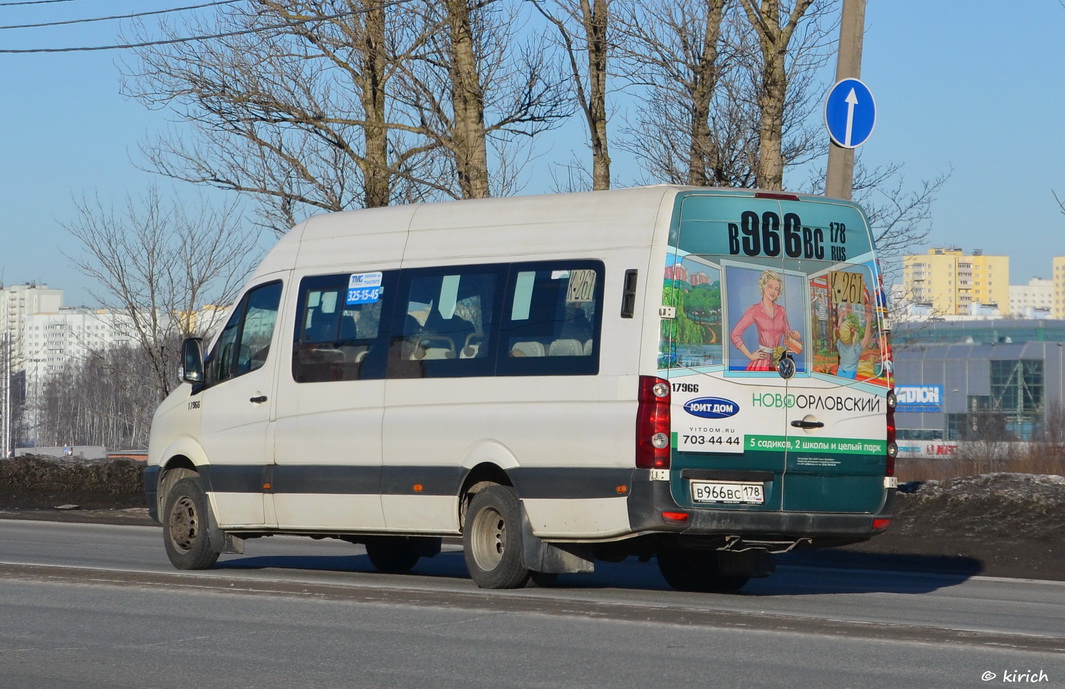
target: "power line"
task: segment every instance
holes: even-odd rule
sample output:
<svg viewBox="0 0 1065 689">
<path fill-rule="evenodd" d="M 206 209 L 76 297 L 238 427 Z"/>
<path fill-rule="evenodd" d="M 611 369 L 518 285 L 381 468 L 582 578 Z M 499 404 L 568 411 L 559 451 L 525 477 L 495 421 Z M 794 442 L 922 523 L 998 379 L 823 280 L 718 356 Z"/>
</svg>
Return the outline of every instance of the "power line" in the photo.
<svg viewBox="0 0 1065 689">
<path fill-rule="evenodd" d="M 374 8 L 367 8 L 338 13 L 333 15 L 313 17 L 305 19 L 236 31 L 205 35 L 151 41 L 100 46 L 89 46 L 56 48 L 0 49 L 0 54 L 31 54 L 81 52 L 134 49 L 147 47 L 177 44 L 239 36 L 301 26 L 312 21 L 324 21 L 368 13 Z M 412 1 L 410 0 L 394 0 L 383 4 L 377 9 L 386 9 Z M 66 0 L 34 0 L 38 2 L 61 1 Z"/>
<path fill-rule="evenodd" d="M 21 6 L 45 4 L 50 4 L 62 2 L 72 2 L 78 0 L 22 0 L 15 2 L 0 2 L 0 7 Z"/>
<path fill-rule="evenodd" d="M 0 26 L 0 30 L 36 28 L 50 27 L 93 22 L 128 19 L 198 9 L 235 3 L 242 0 L 217 0 L 205 4 L 135 13 L 130 14 L 69 20 L 54 22 L 31 24 Z M 37 2 L 50 2 L 69 1 L 71 0 L 33 0 Z"/>
</svg>

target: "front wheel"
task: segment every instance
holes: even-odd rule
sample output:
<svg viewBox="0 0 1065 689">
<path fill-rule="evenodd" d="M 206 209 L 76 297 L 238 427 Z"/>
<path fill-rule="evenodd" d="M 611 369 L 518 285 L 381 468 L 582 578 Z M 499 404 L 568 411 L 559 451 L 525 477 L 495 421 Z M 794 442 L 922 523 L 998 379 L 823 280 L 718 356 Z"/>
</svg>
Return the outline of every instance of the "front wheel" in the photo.
<svg viewBox="0 0 1065 689">
<path fill-rule="evenodd" d="M 463 534 L 464 558 L 471 577 L 479 587 L 495 589 L 519 588 L 525 585 L 531 573 L 522 562 L 522 535 L 519 503 L 514 489 L 508 486 L 492 485 L 481 490 L 473 496 L 467 514 Z"/>
<path fill-rule="evenodd" d="M 176 568 L 186 570 L 210 569 L 216 562 L 220 553 L 211 547 L 209 532 L 209 508 L 207 498 L 198 477 L 189 477 L 180 480 L 175 484 L 166 497 L 163 522 L 164 530 L 164 545 L 169 559 Z"/>
</svg>

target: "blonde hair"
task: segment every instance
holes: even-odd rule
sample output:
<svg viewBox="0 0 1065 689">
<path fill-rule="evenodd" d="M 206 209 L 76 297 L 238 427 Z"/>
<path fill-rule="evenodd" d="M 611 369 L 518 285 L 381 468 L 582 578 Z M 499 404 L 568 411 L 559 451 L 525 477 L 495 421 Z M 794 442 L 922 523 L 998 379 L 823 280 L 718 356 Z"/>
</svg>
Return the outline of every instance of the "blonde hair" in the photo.
<svg viewBox="0 0 1065 689">
<path fill-rule="evenodd" d="M 762 272 L 758 281 L 758 286 L 760 294 L 763 294 L 766 286 L 770 280 L 776 280 L 781 286 L 781 293 L 783 292 L 784 282 L 780 274 L 772 270 L 767 269 Z"/>
</svg>

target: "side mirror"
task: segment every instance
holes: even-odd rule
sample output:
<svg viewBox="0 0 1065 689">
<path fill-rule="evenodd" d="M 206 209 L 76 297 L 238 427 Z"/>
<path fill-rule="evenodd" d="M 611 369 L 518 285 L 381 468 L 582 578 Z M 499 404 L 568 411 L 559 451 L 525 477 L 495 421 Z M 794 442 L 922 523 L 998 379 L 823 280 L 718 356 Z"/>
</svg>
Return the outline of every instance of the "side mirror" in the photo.
<svg viewBox="0 0 1065 689">
<path fill-rule="evenodd" d="M 193 384 L 202 384 L 205 379 L 204 373 L 205 369 L 201 338 L 186 338 L 181 345 L 181 360 L 182 364 L 179 374 L 182 381 Z"/>
</svg>

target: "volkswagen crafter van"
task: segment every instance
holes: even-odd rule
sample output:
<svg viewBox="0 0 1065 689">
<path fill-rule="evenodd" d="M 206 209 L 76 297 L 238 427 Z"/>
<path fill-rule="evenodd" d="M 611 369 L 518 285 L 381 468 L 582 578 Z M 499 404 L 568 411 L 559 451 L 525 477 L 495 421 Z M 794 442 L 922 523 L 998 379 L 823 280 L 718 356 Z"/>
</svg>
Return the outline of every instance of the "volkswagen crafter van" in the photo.
<svg viewBox="0 0 1065 689">
<path fill-rule="evenodd" d="M 655 559 L 667 583 L 682 590 L 731 591 L 773 571 L 773 554 L 863 541 L 888 527 L 895 495 L 892 374 L 883 286 L 868 223 L 858 205 L 821 197 L 740 190 L 660 186 L 612 191 L 414 205 L 315 216 L 289 231 L 262 261 L 214 338 L 183 343 L 182 382 L 155 413 L 144 487 L 151 513 L 164 527 L 164 546 L 175 567 L 210 568 L 222 553 L 243 553 L 245 540 L 283 533 L 336 538 L 364 545 L 372 564 L 384 571 L 405 571 L 440 551 L 442 539 L 461 539 L 470 576 L 481 587 L 505 588 L 593 569 L 596 560 Z"/>
</svg>

